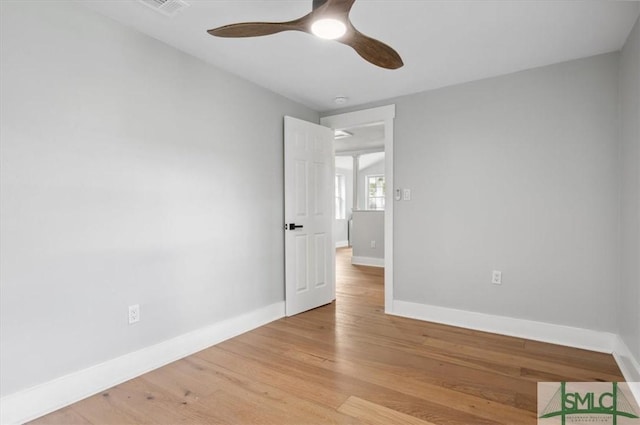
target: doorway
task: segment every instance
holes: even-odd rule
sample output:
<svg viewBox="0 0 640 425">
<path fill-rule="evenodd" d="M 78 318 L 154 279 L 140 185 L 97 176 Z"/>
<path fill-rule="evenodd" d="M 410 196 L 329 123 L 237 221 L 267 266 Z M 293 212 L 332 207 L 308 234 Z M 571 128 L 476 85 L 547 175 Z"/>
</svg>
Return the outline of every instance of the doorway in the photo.
<svg viewBox="0 0 640 425">
<path fill-rule="evenodd" d="M 386 201 L 386 180 L 384 158 L 384 125 L 380 124 L 373 127 L 349 129 L 350 136 L 335 140 L 335 206 L 334 237 L 337 248 L 347 246 L 352 248 L 351 264 L 379 267 L 384 267 L 384 213 Z"/>
<path fill-rule="evenodd" d="M 334 115 L 321 118 L 322 125 L 338 130 L 348 131 L 352 129 L 382 126 L 384 137 L 384 161 L 386 193 L 384 199 L 384 262 L 384 307 L 385 313 L 392 313 L 393 309 L 393 194 L 393 126 L 395 115 L 395 104 L 381 107 Z"/>
</svg>

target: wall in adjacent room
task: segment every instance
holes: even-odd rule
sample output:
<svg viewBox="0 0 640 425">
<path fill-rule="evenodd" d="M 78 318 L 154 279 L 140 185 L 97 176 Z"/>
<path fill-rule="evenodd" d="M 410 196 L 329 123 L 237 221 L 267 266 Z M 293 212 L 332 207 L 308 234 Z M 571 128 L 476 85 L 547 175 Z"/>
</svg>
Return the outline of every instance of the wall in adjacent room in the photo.
<svg viewBox="0 0 640 425">
<path fill-rule="evenodd" d="M 353 213 L 352 234 L 352 245 L 353 249 L 352 253 L 353 257 L 359 257 L 359 259 L 355 259 L 354 264 L 361 264 L 364 259 L 384 259 L 384 212 L 371 210 L 369 211 L 360 210 Z"/>
<path fill-rule="evenodd" d="M 71 2 L 1 2 L 1 25 L 1 264 L 0 269 L 1 391 L 3 396 L 226 319 L 284 301 L 283 217 L 283 114 L 318 123 L 318 113 L 231 75 Z M 127 306 L 140 303 L 142 321 L 130 327 L 127 322 Z"/>
</svg>

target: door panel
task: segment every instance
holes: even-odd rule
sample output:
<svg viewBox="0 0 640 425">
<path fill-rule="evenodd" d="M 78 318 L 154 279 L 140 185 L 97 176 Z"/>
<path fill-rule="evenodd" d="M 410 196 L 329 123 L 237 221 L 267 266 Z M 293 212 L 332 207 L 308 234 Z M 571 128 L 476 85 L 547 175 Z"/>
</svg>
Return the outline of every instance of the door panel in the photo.
<svg viewBox="0 0 640 425">
<path fill-rule="evenodd" d="M 295 188 L 296 192 L 295 196 L 296 214 L 296 218 L 305 218 L 307 214 L 308 199 L 307 188 L 309 185 L 308 173 L 307 169 L 308 165 L 306 161 L 296 160 L 295 165 Z"/>
<path fill-rule="evenodd" d="M 315 283 L 316 287 L 320 287 L 326 285 L 326 267 L 324 266 L 326 262 L 326 234 L 315 234 L 315 250 L 316 254 L 315 269 Z"/>
<path fill-rule="evenodd" d="M 295 263 L 296 273 L 296 292 L 300 293 L 308 290 L 308 278 L 307 274 L 308 256 L 308 235 L 295 235 L 295 257 L 296 265 Z"/>
<path fill-rule="evenodd" d="M 333 131 L 328 128 L 289 117 L 285 117 L 285 243 L 286 315 L 290 316 L 329 303 L 335 299 L 335 256 L 333 236 L 333 212 L 334 193 L 333 186 L 334 164 Z M 291 223 L 297 226 L 292 228 Z"/>
</svg>

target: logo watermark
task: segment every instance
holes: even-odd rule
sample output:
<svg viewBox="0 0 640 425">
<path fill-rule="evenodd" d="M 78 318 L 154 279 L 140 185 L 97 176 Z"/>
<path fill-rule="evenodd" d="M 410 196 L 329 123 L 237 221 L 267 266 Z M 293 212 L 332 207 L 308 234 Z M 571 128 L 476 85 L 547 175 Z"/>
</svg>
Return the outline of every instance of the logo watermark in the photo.
<svg viewBox="0 0 640 425">
<path fill-rule="evenodd" d="M 597 424 L 628 425 L 640 425 L 640 409 L 628 384 L 623 382 L 544 382 L 538 384 L 538 425 Z"/>
</svg>

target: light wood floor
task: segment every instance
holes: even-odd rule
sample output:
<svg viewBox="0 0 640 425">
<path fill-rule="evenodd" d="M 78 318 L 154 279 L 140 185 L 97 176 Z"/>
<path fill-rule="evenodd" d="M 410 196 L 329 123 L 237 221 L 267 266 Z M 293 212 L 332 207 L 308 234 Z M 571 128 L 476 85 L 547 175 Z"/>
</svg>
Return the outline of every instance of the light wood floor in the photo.
<svg viewBox="0 0 640 425">
<path fill-rule="evenodd" d="M 536 424 L 536 381 L 623 381 L 612 356 L 559 346 L 383 315 L 383 269 L 350 265 L 350 249 L 339 249 L 337 257 L 337 302 L 293 317 L 279 320 L 115 387 L 35 421 L 39 424 L 371 424 L 505 425 Z"/>
</svg>

